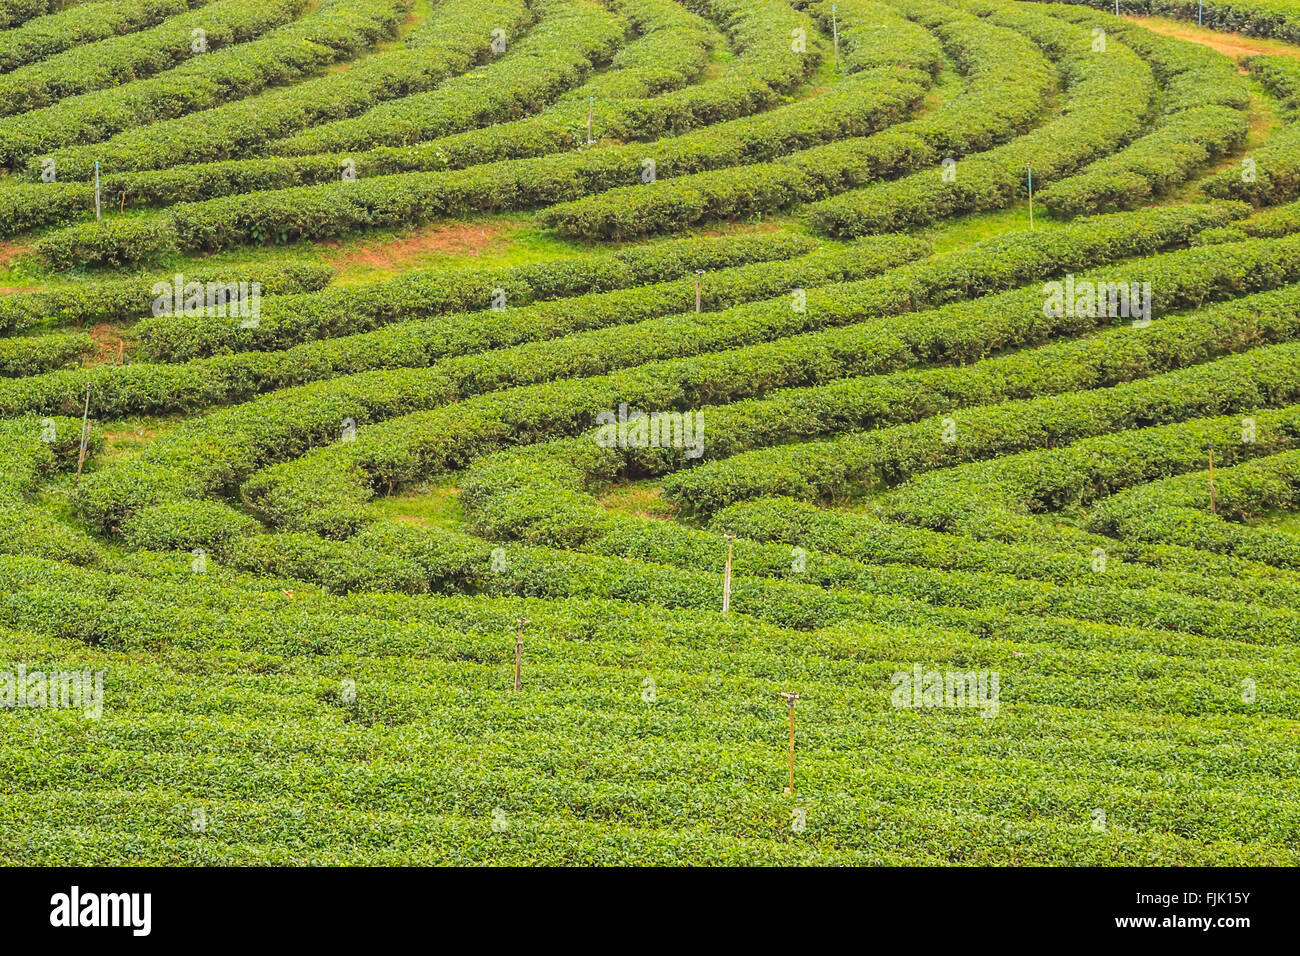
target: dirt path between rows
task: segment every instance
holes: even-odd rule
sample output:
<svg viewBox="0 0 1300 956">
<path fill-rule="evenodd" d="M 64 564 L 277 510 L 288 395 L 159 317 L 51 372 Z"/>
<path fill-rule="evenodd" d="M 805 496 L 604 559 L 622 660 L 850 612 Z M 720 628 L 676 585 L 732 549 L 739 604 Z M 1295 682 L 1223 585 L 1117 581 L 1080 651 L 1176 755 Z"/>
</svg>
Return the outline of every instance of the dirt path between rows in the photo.
<svg viewBox="0 0 1300 956">
<path fill-rule="evenodd" d="M 1264 40 L 1235 33 L 1213 31 L 1208 29 L 1163 18 L 1132 15 L 1123 17 L 1156 33 L 1207 46 L 1236 60 L 1240 57 L 1261 54 L 1279 54 L 1292 56 L 1300 59 L 1300 48 L 1277 41 Z"/>
</svg>

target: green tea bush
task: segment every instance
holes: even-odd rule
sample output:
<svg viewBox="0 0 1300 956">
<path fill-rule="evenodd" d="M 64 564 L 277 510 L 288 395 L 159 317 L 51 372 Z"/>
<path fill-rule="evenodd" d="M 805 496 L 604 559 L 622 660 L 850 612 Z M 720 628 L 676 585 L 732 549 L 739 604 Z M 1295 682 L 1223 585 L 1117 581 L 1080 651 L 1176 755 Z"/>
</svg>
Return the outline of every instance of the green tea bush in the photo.
<svg viewBox="0 0 1300 956">
<path fill-rule="evenodd" d="M 193 58 L 191 29 L 204 29 L 209 50 L 248 41 L 271 29 L 293 21 L 306 7 L 305 0 L 215 0 L 201 8 L 169 19 L 150 29 L 93 43 L 83 50 L 72 49 L 0 76 L 0 115 L 9 116 L 45 107 L 61 99 L 117 85 L 125 78 L 139 78 L 165 70 Z M 25 120 L 21 119 L 8 123 L 3 141 L 9 151 L 3 154 L 3 162 L 10 165 L 16 157 L 12 150 L 13 137 L 20 134 Z M 17 131 L 7 128 L 19 123 Z"/>
</svg>

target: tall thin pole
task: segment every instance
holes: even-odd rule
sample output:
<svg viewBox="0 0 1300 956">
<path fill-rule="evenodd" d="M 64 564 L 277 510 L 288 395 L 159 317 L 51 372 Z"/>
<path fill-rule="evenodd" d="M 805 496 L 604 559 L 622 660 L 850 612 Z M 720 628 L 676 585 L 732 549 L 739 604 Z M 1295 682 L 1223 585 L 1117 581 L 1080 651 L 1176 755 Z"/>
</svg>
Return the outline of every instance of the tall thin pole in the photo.
<svg viewBox="0 0 1300 956">
<path fill-rule="evenodd" d="M 833 27 L 834 49 L 835 69 L 838 73 L 840 68 L 839 57 L 838 30 L 837 21 L 837 14 L 836 5 L 832 3 L 832 17 Z"/>
<path fill-rule="evenodd" d="M 733 535 L 729 534 L 725 536 L 728 542 L 728 551 L 724 573 L 723 592 L 722 615 L 726 617 L 729 611 L 731 592 L 731 576 L 734 539 Z"/>
<path fill-rule="evenodd" d="M 1207 449 L 1209 456 L 1209 482 L 1210 504 L 1212 514 L 1217 514 L 1217 510 L 1216 493 L 1214 479 L 1214 459 L 1213 455 L 1214 447 L 1213 442 L 1207 443 Z"/>
<path fill-rule="evenodd" d="M 101 218 L 100 178 L 100 166 L 99 161 L 95 161 L 95 205 L 96 217 L 97 223 Z"/>
<path fill-rule="evenodd" d="M 1027 177 L 1029 204 L 1029 214 L 1030 226 L 1031 232 L 1034 228 L 1033 193 L 1032 164 L 1027 164 Z"/>
<path fill-rule="evenodd" d="M 593 135 L 594 109 L 594 96 L 589 96 L 589 108 L 587 128 L 587 144 L 591 146 L 594 142 Z"/>
<path fill-rule="evenodd" d="M 695 312 L 699 314 L 702 310 L 702 282 L 703 270 L 696 270 L 695 293 Z"/>
</svg>

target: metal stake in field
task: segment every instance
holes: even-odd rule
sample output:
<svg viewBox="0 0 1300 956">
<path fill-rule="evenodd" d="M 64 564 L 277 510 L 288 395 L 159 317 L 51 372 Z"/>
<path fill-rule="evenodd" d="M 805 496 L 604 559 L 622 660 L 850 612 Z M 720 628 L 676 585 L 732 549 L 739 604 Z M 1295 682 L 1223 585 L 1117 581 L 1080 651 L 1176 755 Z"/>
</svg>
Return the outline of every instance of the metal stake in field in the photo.
<svg viewBox="0 0 1300 956">
<path fill-rule="evenodd" d="M 594 114 L 594 95 L 589 97 L 589 109 L 587 127 L 587 144 L 590 145 L 594 144 L 593 132 Z"/>
<path fill-rule="evenodd" d="M 789 757 L 788 766 L 789 770 L 788 785 L 785 792 L 792 795 L 794 791 L 794 764 L 795 742 L 795 706 L 800 694 L 792 692 L 783 692 L 779 695 L 788 702 L 789 728 Z"/>
<path fill-rule="evenodd" d="M 1212 514 L 1217 514 L 1216 492 L 1214 478 L 1214 445 L 1213 441 L 1208 441 L 1205 446 L 1209 457 L 1209 479 L 1210 509 Z"/>
<path fill-rule="evenodd" d="M 528 619 L 520 618 L 518 622 L 517 636 L 515 652 L 514 691 L 519 692 L 521 688 L 521 665 L 523 640 L 522 633 L 524 625 L 528 624 Z"/>
<path fill-rule="evenodd" d="M 1029 213 L 1030 229 L 1034 230 L 1033 194 L 1032 165 L 1027 163 L 1027 180 L 1029 203 Z"/>
<path fill-rule="evenodd" d="M 695 312 L 699 314 L 702 310 L 702 277 L 705 271 L 701 269 L 696 269 L 695 296 Z"/>
<path fill-rule="evenodd" d="M 732 560 L 734 540 L 734 535 L 728 534 L 724 536 L 728 542 L 728 550 L 724 574 L 722 604 L 722 614 L 725 618 L 728 615 L 731 595 L 731 582 Z"/>
<path fill-rule="evenodd" d="M 76 478 L 74 483 L 74 487 L 79 487 L 79 483 L 86 456 L 88 440 L 88 413 L 90 398 L 91 386 L 87 384 L 86 389 L 85 405 L 83 412 L 83 422 Z"/>
<path fill-rule="evenodd" d="M 100 166 L 99 161 L 95 161 L 95 205 L 96 217 L 97 223 L 101 218 L 100 176 Z"/>
<path fill-rule="evenodd" d="M 1198 26 L 1203 25 L 1203 2 L 1198 2 Z"/>
<path fill-rule="evenodd" d="M 832 3 L 832 18 L 834 46 L 834 59 L 836 72 L 839 72 L 840 67 L 839 58 L 838 30 L 837 21 L 837 14 L 836 5 Z"/>
</svg>

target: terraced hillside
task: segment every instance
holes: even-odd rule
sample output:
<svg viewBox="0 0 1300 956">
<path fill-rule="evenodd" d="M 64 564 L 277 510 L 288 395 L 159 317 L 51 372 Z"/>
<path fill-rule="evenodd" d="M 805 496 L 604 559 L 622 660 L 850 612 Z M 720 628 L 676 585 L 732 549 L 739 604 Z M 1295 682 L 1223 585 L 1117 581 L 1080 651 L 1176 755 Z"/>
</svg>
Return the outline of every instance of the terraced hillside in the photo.
<svg viewBox="0 0 1300 956">
<path fill-rule="evenodd" d="M 1300 864 L 1300 0 L 1067 4 L 953 0 L 0 0 L 0 863 L 1274 864 Z"/>
</svg>

